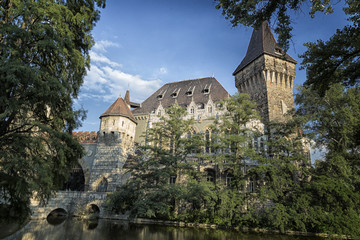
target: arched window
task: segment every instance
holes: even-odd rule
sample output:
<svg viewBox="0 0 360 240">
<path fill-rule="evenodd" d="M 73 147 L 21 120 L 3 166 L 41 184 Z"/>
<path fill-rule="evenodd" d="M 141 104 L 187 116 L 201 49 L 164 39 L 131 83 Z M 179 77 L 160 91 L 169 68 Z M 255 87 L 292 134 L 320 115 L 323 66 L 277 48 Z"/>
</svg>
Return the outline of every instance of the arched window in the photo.
<svg viewBox="0 0 360 240">
<path fill-rule="evenodd" d="M 251 193 L 255 192 L 255 185 L 254 180 L 255 179 L 251 178 L 250 177 L 248 187 L 248 191 Z"/>
<path fill-rule="evenodd" d="M 205 135 L 205 152 L 208 153 L 210 152 L 210 131 L 208 130 L 206 130 Z"/>
<path fill-rule="evenodd" d="M 216 137 L 216 131 L 212 131 L 211 136 L 211 153 L 216 153 L 217 148 L 216 145 L 216 140 L 217 142 Z"/>
<path fill-rule="evenodd" d="M 107 191 L 108 183 L 108 181 L 107 180 L 104 176 L 98 185 L 96 191 L 99 192 L 105 192 Z"/>
</svg>

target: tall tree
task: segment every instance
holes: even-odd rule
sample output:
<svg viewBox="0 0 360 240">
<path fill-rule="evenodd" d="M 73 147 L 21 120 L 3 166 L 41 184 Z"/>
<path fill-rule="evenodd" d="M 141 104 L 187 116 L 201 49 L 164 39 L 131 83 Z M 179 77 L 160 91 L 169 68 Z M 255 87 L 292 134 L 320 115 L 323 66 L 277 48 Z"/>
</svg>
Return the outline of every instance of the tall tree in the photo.
<svg viewBox="0 0 360 240">
<path fill-rule="evenodd" d="M 90 62 L 89 51 L 93 43 L 91 32 L 95 24 L 99 19 L 99 8 L 105 7 L 105 0 L 82 0 L 78 1 L 52 0 L 33 1 L 29 0 L 7 0 L 0 2 L 0 144 L 0 178 L 1 198 L 18 214 L 23 216 L 29 213 L 29 199 L 34 193 L 43 202 L 51 195 L 51 191 L 62 186 L 71 166 L 75 164 L 82 155 L 82 149 L 80 145 L 71 135 L 72 130 L 79 125 L 79 121 L 84 117 L 84 111 L 74 111 L 72 99 L 76 98 Z"/>
<path fill-rule="evenodd" d="M 127 185 L 126 189 L 132 189 L 133 202 L 129 204 L 123 196 L 129 193 L 122 191 L 115 193 L 109 198 L 109 207 L 115 211 L 131 210 L 132 215 L 153 218 L 163 218 L 168 219 L 174 217 L 177 213 L 177 207 L 180 198 L 184 191 L 184 184 L 175 184 L 180 182 L 185 183 L 190 173 L 195 170 L 190 162 L 187 158 L 203 142 L 196 136 L 189 138 L 185 137 L 190 130 L 194 119 L 186 119 L 187 111 L 176 103 L 166 110 L 166 114 L 162 116 L 159 122 L 154 123 L 153 127 L 146 134 L 148 145 L 140 147 L 141 154 L 136 157 L 135 163 L 130 170 L 131 177 Z"/>
</svg>

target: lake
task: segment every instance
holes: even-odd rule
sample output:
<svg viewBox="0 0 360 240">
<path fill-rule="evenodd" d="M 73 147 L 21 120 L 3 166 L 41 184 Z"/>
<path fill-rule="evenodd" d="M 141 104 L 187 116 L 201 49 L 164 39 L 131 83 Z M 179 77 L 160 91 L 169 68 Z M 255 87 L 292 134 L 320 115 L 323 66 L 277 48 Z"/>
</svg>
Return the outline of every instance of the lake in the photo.
<svg viewBox="0 0 360 240">
<path fill-rule="evenodd" d="M 316 240 L 322 239 L 315 237 L 285 236 L 283 235 L 251 234 L 234 231 L 225 230 L 173 227 L 154 225 L 142 225 L 130 223 L 126 221 L 101 219 L 97 220 L 84 220 L 76 218 L 68 218 L 63 221 L 53 221 L 50 225 L 47 220 L 32 220 L 23 228 L 14 234 L 4 239 L 7 240 L 55 240 L 59 239 L 66 240 L 100 240 L 104 239 L 139 240 L 225 240 L 233 239 L 238 240 Z"/>
</svg>

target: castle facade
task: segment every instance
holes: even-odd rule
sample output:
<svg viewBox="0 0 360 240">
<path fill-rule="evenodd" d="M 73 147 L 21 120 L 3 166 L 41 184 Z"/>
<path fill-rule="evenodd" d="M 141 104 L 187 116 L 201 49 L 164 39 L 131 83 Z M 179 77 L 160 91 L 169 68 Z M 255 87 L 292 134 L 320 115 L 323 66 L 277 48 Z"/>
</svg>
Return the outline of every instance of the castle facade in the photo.
<svg viewBox="0 0 360 240">
<path fill-rule="evenodd" d="M 100 128 L 98 133 L 90 133 L 86 132 L 74 133 L 86 150 L 86 156 L 79 161 L 84 173 L 85 185 L 85 190 L 102 192 L 107 191 L 116 191 L 129 177 L 125 172 L 128 156 L 132 151 L 135 144 L 143 145 L 147 143 L 146 136 L 146 131 L 165 114 L 165 110 L 175 103 L 185 108 L 188 113 L 187 117 L 195 119 L 191 134 L 202 133 L 207 137 L 210 133 L 210 127 L 215 119 L 224 114 L 224 110 L 220 107 L 219 102 L 230 96 L 220 83 L 213 77 L 202 78 L 175 82 L 165 84 L 140 104 L 131 102 L 129 92 L 126 93 L 125 98 L 118 98 L 100 117 Z M 260 125 L 264 126 L 270 121 L 286 121 L 286 113 L 294 108 L 293 93 L 293 84 L 295 76 L 295 60 L 279 48 L 267 22 L 263 22 L 259 29 L 253 31 L 246 55 L 234 72 L 235 85 L 240 93 L 248 93 L 252 100 L 256 102 L 263 121 Z M 259 145 L 267 138 L 263 136 L 253 142 Z M 211 151 L 205 147 L 204 151 Z"/>
</svg>

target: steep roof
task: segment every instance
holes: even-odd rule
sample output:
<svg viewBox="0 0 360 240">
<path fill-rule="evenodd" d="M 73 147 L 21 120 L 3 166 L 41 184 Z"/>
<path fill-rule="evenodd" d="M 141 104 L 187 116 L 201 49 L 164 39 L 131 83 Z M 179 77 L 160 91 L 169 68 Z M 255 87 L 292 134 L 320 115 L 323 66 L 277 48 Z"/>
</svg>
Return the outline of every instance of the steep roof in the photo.
<svg viewBox="0 0 360 240">
<path fill-rule="evenodd" d="M 133 110 L 133 114 L 145 114 L 153 112 L 160 104 L 166 109 L 175 103 L 175 100 L 181 107 L 186 107 L 190 104 L 192 100 L 197 104 L 201 103 L 206 104 L 211 97 L 212 101 L 216 102 L 225 98 L 229 96 L 229 94 L 217 80 L 213 77 L 207 77 L 205 78 L 187 80 L 169 83 L 167 83 L 164 85 L 144 101 L 141 105 L 141 107 Z"/>
<path fill-rule="evenodd" d="M 261 25 L 259 29 L 254 29 L 251 38 L 247 51 L 246 55 L 240 64 L 236 69 L 232 75 L 235 75 L 253 61 L 259 57 L 264 54 L 268 54 L 275 57 L 282 58 L 293 63 L 298 63 L 291 56 L 287 54 L 283 55 L 281 49 L 278 45 L 270 28 L 267 21 L 264 21 Z"/>
<path fill-rule="evenodd" d="M 120 96 L 104 113 L 100 116 L 100 118 L 108 116 L 121 116 L 126 117 L 130 119 L 135 122 L 136 122 L 134 117 L 128 106 L 125 102 Z"/>
</svg>

